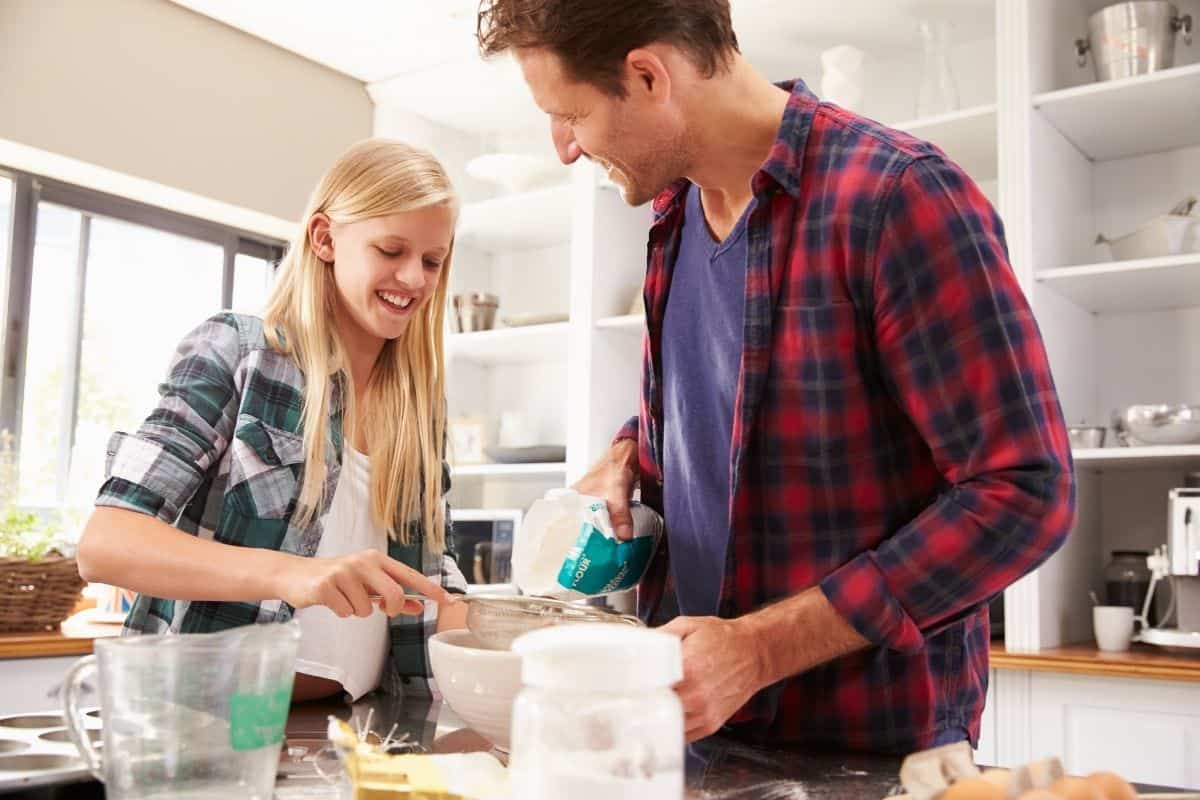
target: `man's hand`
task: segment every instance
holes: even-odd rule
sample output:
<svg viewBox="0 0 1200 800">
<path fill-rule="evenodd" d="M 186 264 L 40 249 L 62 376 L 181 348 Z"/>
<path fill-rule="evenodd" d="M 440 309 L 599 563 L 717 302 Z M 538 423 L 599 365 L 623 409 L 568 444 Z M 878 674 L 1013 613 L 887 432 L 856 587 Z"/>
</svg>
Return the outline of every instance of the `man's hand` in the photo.
<svg viewBox="0 0 1200 800">
<path fill-rule="evenodd" d="M 630 501 L 637 476 L 637 445 L 635 441 L 626 439 L 617 442 L 610 449 L 572 488 L 582 494 L 600 497 L 606 501 L 615 534 L 619 540 L 630 540 L 633 535 L 633 524 L 629 508 Z"/>
<path fill-rule="evenodd" d="M 684 708 L 686 738 L 689 743 L 713 734 L 747 702 L 764 685 L 764 663 L 758 636 L 740 621 L 711 617 L 678 617 L 660 629 L 682 637 L 684 679 L 674 688 Z"/>
<path fill-rule="evenodd" d="M 705 617 L 679 617 L 660 629 L 682 637 L 684 680 L 675 687 L 684 708 L 686 733 L 689 742 L 713 734 L 760 689 L 834 659 L 867 647 L 869 643 L 839 615 L 818 587 L 811 587 L 794 596 L 736 619 Z"/>
</svg>

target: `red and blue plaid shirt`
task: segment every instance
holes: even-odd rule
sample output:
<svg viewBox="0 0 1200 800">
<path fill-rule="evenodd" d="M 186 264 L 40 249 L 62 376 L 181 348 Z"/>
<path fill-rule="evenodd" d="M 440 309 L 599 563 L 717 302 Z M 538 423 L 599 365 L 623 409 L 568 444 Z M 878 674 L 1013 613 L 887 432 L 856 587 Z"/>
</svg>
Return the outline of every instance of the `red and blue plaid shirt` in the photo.
<svg viewBox="0 0 1200 800">
<path fill-rule="evenodd" d="M 883 751 L 909 751 L 928 746 L 942 733 L 959 727 L 977 741 L 988 676 L 989 600 L 1056 551 L 1075 519 L 1073 469 L 1063 418 L 1038 327 L 1008 261 L 1000 219 L 975 184 L 935 146 L 821 102 L 795 81 L 776 142 L 751 184 L 756 202 L 748 222 L 744 339 L 731 445 L 730 537 L 719 615 L 734 618 L 818 584 L 836 610 L 874 646 L 763 689 L 733 719 L 757 734 L 778 741 L 806 741 Z M 662 325 L 681 231 L 685 180 L 656 197 L 644 293 L 647 315 L 640 414 L 617 435 L 638 440 L 642 500 L 662 510 Z M 673 613 L 666 541 L 640 589 L 642 615 L 657 622 Z"/>
</svg>

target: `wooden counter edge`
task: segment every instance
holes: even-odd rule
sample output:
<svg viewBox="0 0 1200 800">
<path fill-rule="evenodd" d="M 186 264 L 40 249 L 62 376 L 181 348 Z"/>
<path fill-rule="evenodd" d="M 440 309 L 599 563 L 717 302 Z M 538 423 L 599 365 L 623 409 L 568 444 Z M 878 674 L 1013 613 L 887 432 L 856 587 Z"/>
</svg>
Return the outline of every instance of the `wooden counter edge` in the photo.
<svg viewBox="0 0 1200 800">
<path fill-rule="evenodd" d="M 83 656 L 93 653 L 93 637 L 73 637 L 51 632 L 32 632 L 30 633 L 0 633 L 0 660 L 7 659 L 42 658 L 68 656 Z"/>
<path fill-rule="evenodd" d="M 1053 648 L 1031 653 L 1010 653 L 1003 646 L 993 644 L 990 651 L 990 665 L 995 668 L 1080 674 L 1098 676 L 1195 682 L 1200 682 L 1200 657 L 1182 656 L 1160 651 L 1147 645 L 1136 645 L 1130 651 L 1123 653 L 1107 653 L 1099 651 L 1094 644 L 1088 643 Z"/>
</svg>

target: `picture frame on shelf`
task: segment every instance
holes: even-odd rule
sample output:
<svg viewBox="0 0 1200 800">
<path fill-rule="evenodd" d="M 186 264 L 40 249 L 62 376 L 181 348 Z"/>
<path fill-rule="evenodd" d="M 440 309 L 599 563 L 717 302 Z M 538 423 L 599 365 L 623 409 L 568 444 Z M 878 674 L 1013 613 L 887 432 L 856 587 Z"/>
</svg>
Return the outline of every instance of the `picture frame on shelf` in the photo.
<svg viewBox="0 0 1200 800">
<path fill-rule="evenodd" d="M 455 465 L 471 465 L 489 463 L 484 450 L 486 443 L 487 427 L 486 420 L 476 417 L 464 417 L 447 420 L 447 430 L 449 442 L 449 462 Z"/>
</svg>

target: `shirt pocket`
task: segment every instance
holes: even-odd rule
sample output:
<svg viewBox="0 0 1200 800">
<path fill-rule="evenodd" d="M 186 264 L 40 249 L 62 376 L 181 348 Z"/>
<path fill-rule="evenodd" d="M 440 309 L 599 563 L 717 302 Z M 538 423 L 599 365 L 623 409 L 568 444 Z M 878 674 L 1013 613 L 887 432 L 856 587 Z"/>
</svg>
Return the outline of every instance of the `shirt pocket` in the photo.
<svg viewBox="0 0 1200 800">
<path fill-rule="evenodd" d="M 226 499 L 243 516 L 264 519 L 284 519 L 294 510 L 300 489 L 300 478 L 304 461 L 303 435 L 278 428 L 248 415 L 241 415 L 238 420 L 231 448 L 230 470 Z"/>
<path fill-rule="evenodd" d="M 864 376 L 866 349 L 865 337 L 856 306 L 848 302 L 785 306 L 778 310 L 774 330 L 771 368 L 772 376 L 767 392 L 769 413 L 777 415 L 771 427 L 776 460 L 789 463 L 825 464 L 852 460 L 870 448 L 870 406 Z"/>
</svg>

